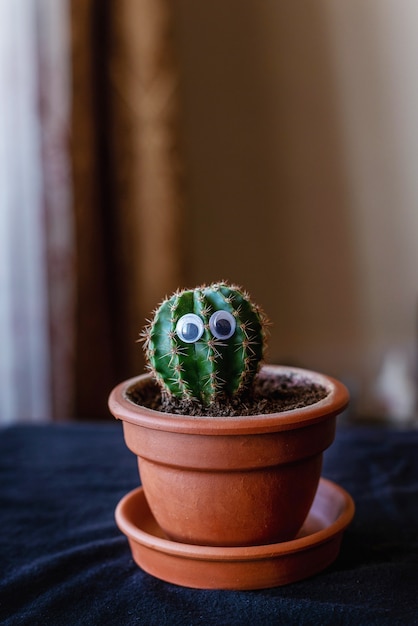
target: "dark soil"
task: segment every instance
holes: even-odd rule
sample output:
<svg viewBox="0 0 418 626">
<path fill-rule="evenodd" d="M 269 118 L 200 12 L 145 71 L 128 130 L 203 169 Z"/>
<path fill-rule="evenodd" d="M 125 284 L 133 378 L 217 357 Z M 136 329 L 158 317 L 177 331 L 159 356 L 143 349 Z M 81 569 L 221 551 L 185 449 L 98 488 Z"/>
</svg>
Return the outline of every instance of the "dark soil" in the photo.
<svg viewBox="0 0 418 626">
<path fill-rule="evenodd" d="M 327 389 L 296 373 L 277 375 L 269 375 L 268 372 L 262 371 L 255 381 L 253 388 L 239 398 L 220 397 L 208 406 L 204 406 L 197 402 L 184 400 L 177 398 L 164 396 L 155 382 L 141 388 L 134 387 L 129 390 L 128 395 L 129 399 L 135 403 L 155 410 L 169 413 L 196 416 L 246 416 L 273 413 L 295 409 L 314 404 L 327 396 Z"/>
</svg>

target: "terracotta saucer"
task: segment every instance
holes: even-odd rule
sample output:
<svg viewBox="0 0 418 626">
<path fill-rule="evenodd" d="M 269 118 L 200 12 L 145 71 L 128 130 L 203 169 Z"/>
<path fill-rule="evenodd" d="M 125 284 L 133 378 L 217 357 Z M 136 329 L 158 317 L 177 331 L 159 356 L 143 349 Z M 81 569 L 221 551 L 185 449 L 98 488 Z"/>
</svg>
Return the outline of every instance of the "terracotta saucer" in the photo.
<svg viewBox="0 0 418 626">
<path fill-rule="evenodd" d="M 115 514 L 118 527 L 128 538 L 134 560 L 143 570 L 164 581 L 192 588 L 243 590 L 267 588 L 283 585 L 306 578 L 323 570 L 337 558 L 344 530 L 352 520 L 355 508 L 352 498 L 343 488 L 322 477 L 310 512 L 300 532 L 294 540 L 273 544 L 242 547 L 218 547 L 184 544 L 167 539 L 150 512 L 142 488 L 137 488 L 126 495 L 118 504 Z"/>
</svg>

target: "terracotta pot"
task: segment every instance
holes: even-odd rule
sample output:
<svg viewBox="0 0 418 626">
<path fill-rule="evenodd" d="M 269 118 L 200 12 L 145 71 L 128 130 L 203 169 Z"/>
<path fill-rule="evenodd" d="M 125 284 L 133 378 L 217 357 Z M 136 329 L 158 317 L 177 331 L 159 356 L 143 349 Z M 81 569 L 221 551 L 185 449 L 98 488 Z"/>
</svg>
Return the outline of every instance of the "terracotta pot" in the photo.
<svg viewBox="0 0 418 626">
<path fill-rule="evenodd" d="M 327 376 L 305 370 L 275 366 L 264 366 L 270 375 L 293 372 L 325 387 L 329 394 L 322 400 L 307 407 L 266 415 L 231 417 L 195 417 L 162 413 L 137 405 L 128 398 L 128 389 L 150 384 L 152 378 L 147 374 L 123 382 L 112 391 L 109 400 L 110 411 L 117 418 L 122 420 L 126 445 L 137 456 L 140 475 L 146 499 L 156 521 L 170 540 L 197 545 L 228 546 L 258 545 L 290 540 L 295 537 L 302 526 L 314 499 L 321 473 L 322 453 L 332 443 L 335 433 L 336 417 L 348 404 L 348 392 L 341 383 Z"/>
</svg>

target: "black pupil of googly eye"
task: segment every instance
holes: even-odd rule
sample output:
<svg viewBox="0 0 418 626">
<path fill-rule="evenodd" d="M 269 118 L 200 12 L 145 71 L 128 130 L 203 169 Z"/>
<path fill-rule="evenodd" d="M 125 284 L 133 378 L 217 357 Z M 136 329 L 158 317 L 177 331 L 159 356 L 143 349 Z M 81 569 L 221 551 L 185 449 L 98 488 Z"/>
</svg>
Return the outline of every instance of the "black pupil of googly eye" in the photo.
<svg viewBox="0 0 418 626">
<path fill-rule="evenodd" d="M 199 333 L 199 329 L 197 325 L 193 323 L 189 322 L 188 322 L 182 326 L 182 335 L 184 340 L 190 342 L 194 342 L 198 337 Z"/>
<path fill-rule="evenodd" d="M 230 334 L 231 330 L 231 326 L 230 322 L 226 319 L 220 319 L 216 320 L 214 327 L 216 331 L 219 336 L 226 336 Z"/>
</svg>

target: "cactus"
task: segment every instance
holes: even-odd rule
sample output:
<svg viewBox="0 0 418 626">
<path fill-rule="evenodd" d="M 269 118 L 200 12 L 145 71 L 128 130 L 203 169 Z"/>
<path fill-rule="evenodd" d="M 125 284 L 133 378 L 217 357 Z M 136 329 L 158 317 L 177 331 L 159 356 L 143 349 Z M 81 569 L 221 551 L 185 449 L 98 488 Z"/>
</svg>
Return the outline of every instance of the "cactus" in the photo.
<svg viewBox="0 0 418 626">
<path fill-rule="evenodd" d="M 260 308 L 252 303 L 247 293 L 236 287 L 220 281 L 211 285 L 177 292 L 162 302 L 143 334 L 144 344 L 148 366 L 165 394 L 186 400 L 195 401 L 207 406 L 221 396 L 235 397 L 250 388 L 264 353 L 266 319 Z"/>
</svg>

